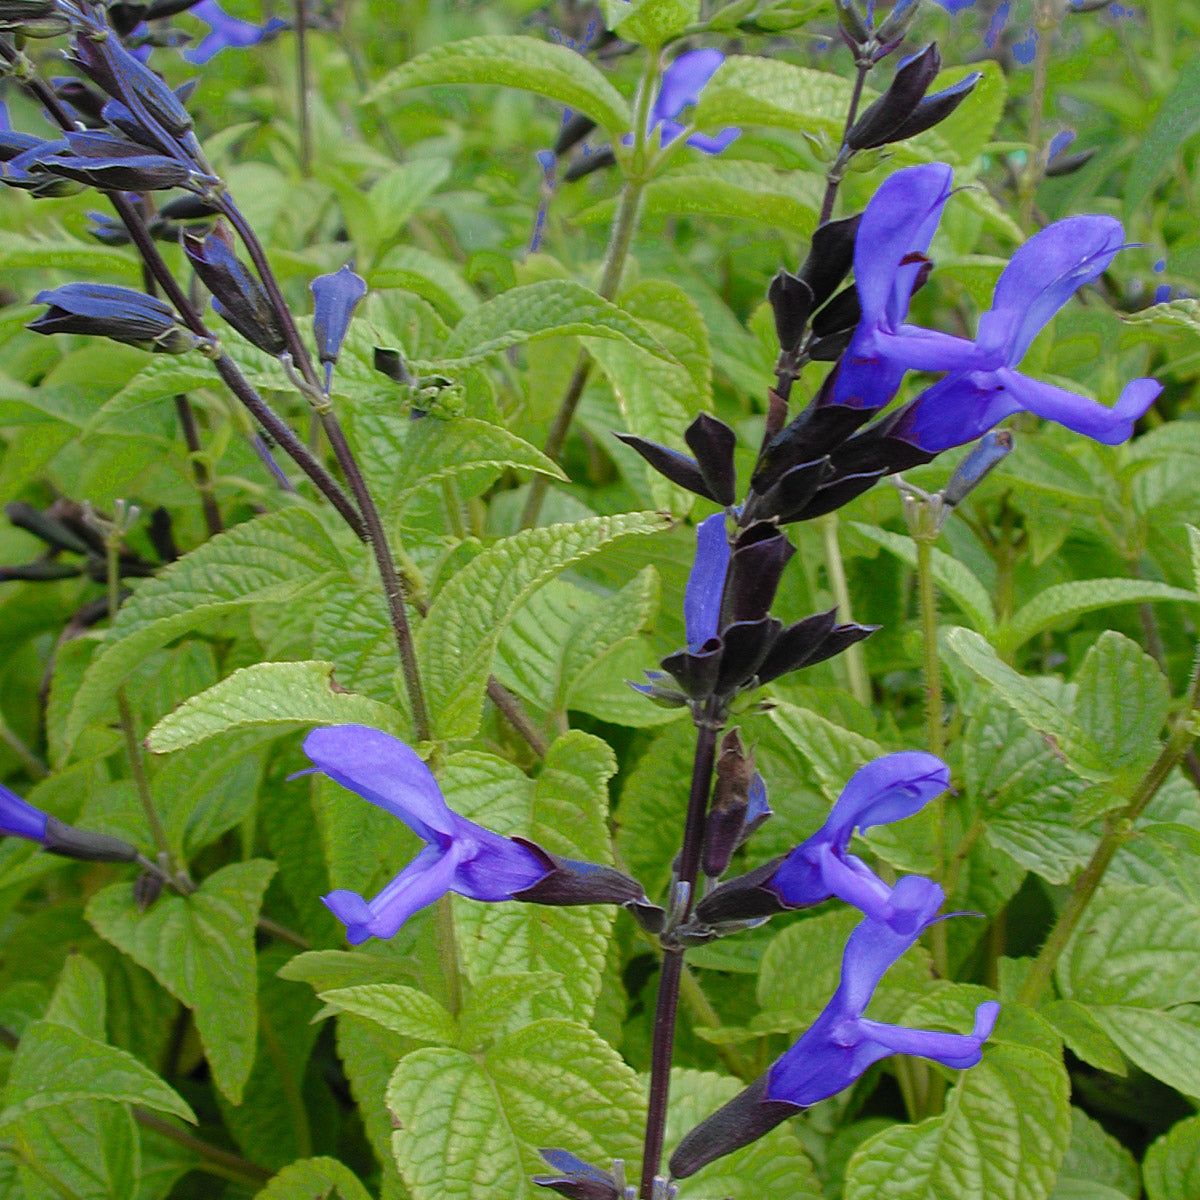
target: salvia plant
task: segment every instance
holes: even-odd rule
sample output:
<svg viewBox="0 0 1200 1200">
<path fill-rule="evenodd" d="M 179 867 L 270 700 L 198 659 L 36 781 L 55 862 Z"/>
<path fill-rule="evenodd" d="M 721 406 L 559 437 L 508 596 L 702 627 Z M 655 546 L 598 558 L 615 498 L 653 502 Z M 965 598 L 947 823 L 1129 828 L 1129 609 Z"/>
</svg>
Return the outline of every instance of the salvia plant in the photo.
<svg viewBox="0 0 1200 1200">
<path fill-rule="evenodd" d="M 0 1197 L 230 1198 L 696 1200 L 1193 1200 L 1200 1192 L 1200 824 L 1195 607 L 1200 601 L 1197 252 L 1192 196 L 1200 78 L 1178 27 L 1198 33 L 1196 4 L 927 2 L 633 0 L 223 9 L 213 0 L 0 0 L 3 355 L 0 372 L 4 675 L 0 799 Z"/>
</svg>

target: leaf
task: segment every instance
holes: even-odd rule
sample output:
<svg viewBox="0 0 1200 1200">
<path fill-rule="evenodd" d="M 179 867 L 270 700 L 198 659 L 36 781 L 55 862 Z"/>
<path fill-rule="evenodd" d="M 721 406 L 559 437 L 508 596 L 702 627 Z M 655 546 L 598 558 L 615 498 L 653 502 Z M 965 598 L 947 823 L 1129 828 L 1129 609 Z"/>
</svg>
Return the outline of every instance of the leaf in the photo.
<svg viewBox="0 0 1200 1200">
<path fill-rule="evenodd" d="M 1169 685 L 1156 661 L 1131 640 L 1114 631 L 1106 631 L 1089 650 L 1076 677 L 1078 692 L 1073 714 L 1088 738 L 1107 749 L 1109 762 L 1131 786 L 1158 753 L 1160 732 L 1171 704 Z"/>
<path fill-rule="evenodd" d="M 442 781 L 448 805 L 463 815 L 505 835 L 525 835 L 552 854 L 607 865 L 611 863 L 606 824 L 608 779 L 616 772 L 615 756 L 605 742 L 574 730 L 556 739 L 551 745 L 537 780 L 531 783 L 520 770 L 502 760 L 479 754 L 459 754 L 448 762 Z M 590 1020 L 598 997 L 615 913 L 611 906 L 554 907 L 531 904 L 481 904 L 455 899 L 455 918 L 464 971 L 476 989 L 497 974 L 554 972 L 557 984 L 532 997 L 525 1016 L 566 1015 L 579 1020 Z"/>
<path fill-rule="evenodd" d="M 544 971 L 488 975 L 471 989 L 460 1016 L 457 1043 L 463 1050 L 472 1051 L 492 1040 L 511 1026 L 515 1019 L 519 1022 L 523 1001 L 559 985 L 561 979 L 555 972 Z"/>
<path fill-rule="evenodd" d="M 1186 1095 L 1194 1097 L 1200 1077 L 1200 1005 L 1182 1005 L 1166 1011 L 1132 1005 L 1089 1005 L 1089 1013 L 1126 1057 L 1142 1070 Z"/>
<path fill-rule="evenodd" d="M 825 135 L 832 141 L 840 139 L 852 88 L 847 80 L 831 73 L 798 67 L 779 59 L 734 55 L 727 58 L 702 92 L 694 114 L 695 123 L 703 129 L 717 130 L 727 126 L 764 126 Z"/>
<path fill-rule="evenodd" d="M 996 624 L 995 611 L 987 588 L 965 565 L 944 552 L 934 548 L 932 552 L 932 568 L 934 579 L 941 590 L 956 604 L 978 632 L 991 638 Z M 916 545 L 912 538 L 858 522 L 851 522 L 855 532 L 887 549 L 915 569 L 917 559 Z"/>
<path fill-rule="evenodd" d="M 605 0 L 604 9 L 606 27 L 614 30 L 620 38 L 656 50 L 697 21 L 699 14 L 699 0 Z"/>
<path fill-rule="evenodd" d="M 464 317 L 455 328 L 439 359 L 429 364 L 415 363 L 416 368 L 432 370 L 453 370 L 480 361 L 496 353 L 538 337 L 580 335 L 625 341 L 672 365 L 676 361 L 637 320 L 590 289 L 574 281 L 554 279 L 514 287 L 485 302 Z"/>
<path fill-rule="evenodd" d="M 229 732 L 260 727 L 360 723 L 402 734 L 408 729 L 408 722 L 398 709 L 338 688 L 333 681 L 333 664 L 321 661 L 261 663 L 235 671 L 232 675 L 181 704 L 152 728 L 145 742 L 153 753 L 168 753 Z"/>
<path fill-rule="evenodd" d="M 139 1132 L 128 1109 L 101 1101 L 80 1101 L 67 1108 L 47 1109 L 27 1115 L 18 1125 L 5 1131 L 22 1154 L 16 1172 L 19 1181 L 7 1195 L 16 1200 L 55 1200 L 64 1195 L 76 1200 L 110 1200 L 117 1196 L 133 1196 L 144 1175 L 139 1150 Z"/>
<path fill-rule="evenodd" d="M 856 1150 L 848 1166 L 843 1194 L 846 1200 L 1033 1200 L 1048 1196 L 1069 1142 L 1071 1130 L 1068 1078 L 1061 1062 L 1043 1051 L 995 1042 L 985 1047 L 983 1062 L 963 1074 L 947 1099 L 946 1112 L 915 1125 L 895 1125 L 870 1138 Z"/>
<path fill-rule="evenodd" d="M 1200 596 L 1200 529 L 1188 524 L 1187 529 L 1191 559 L 1193 581 L 1197 595 Z"/>
<path fill-rule="evenodd" d="M 1181 902 L 1177 894 L 1160 887 L 1136 887 L 1109 884 L 1102 887 L 1089 905 L 1086 922 L 1081 924 L 1057 963 L 1056 976 L 1063 995 L 1089 1006 L 1119 1004 L 1163 1008 L 1200 1000 L 1200 908 Z"/>
<path fill-rule="evenodd" d="M 1147 203 L 1158 184 L 1176 160 L 1181 148 L 1200 128 L 1200 61 L 1185 57 L 1174 85 L 1163 100 L 1146 136 L 1138 140 L 1137 169 L 1128 173 L 1124 200 L 1126 218 L 1131 219 L 1148 208 Z"/>
<path fill-rule="evenodd" d="M 369 1192 L 353 1173 L 341 1162 L 332 1158 L 321 1156 L 291 1163 L 277 1174 L 256 1196 L 256 1200 L 371 1200 Z"/>
<path fill-rule="evenodd" d="M 418 654 L 429 708 L 439 736 L 446 738 L 469 737 L 478 727 L 482 702 L 493 654 L 500 635 L 528 597 L 567 566 L 586 558 L 617 538 L 658 532 L 668 524 L 667 518 L 655 513 L 635 513 L 609 517 L 590 518 L 574 523 L 525 530 L 490 546 L 454 575 L 438 593 L 417 635 Z"/>
<path fill-rule="evenodd" d="M 45 1020 L 30 1025 L 22 1035 L 11 1069 L 5 1094 L 6 1106 L 0 1114 L 0 1127 L 10 1126 L 33 1112 L 75 1104 L 86 1099 L 139 1104 L 196 1123 L 196 1117 L 189 1105 L 169 1086 L 132 1055 L 56 1022 Z"/>
<path fill-rule="evenodd" d="M 433 304 L 447 321 L 456 321 L 479 305 L 480 300 L 472 288 L 460 278 L 458 265 L 414 246 L 396 246 L 388 250 L 383 259 L 367 276 L 369 286 L 374 290 L 398 288 L 413 292 Z"/>
<path fill-rule="evenodd" d="M 583 56 L 564 46 L 524 36 L 481 36 L 437 46 L 388 73 L 363 99 L 363 104 L 373 104 L 401 89 L 440 84 L 483 84 L 509 86 L 535 92 L 568 107 L 586 113 L 616 137 L 630 130 L 633 120 L 627 103 L 606 79 Z"/>
<path fill-rule="evenodd" d="M 994 688 L 996 695 L 1017 712 L 1030 726 L 1051 738 L 1077 774 L 1092 781 L 1105 782 L 1112 778 L 1107 749 L 1094 741 L 1069 712 L 1049 699 L 1028 679 L 1000 660 L 990 645 L 977 634 L 962 628 L 949 630 L 946 640 L 948 646 L 967 668 Z"/>
<path fill-rule="evenodd" d="M 194 362 L 192 357 L 155 356 L 146 367 L 96 410 L 84 428 L 84 435 L 107 434 L 122 434 L 128 436 L 145 436 L 145 422 L 141 420 L 142 410 L 180 394 L 199 389 L 219 387 L 219 378 L 210 362 L 202 359 Z M 131 416 L 138 418 L 135 422 L 125 420 Z"/>
<path fill-rule="evenodd" d="M 1072 1129 L 1070 1142 L 1050 1200 L 1121 1200 L 1139 1200 L 1140 1184 L 1138 1167 L 1129 1151 L 1100 1125 L 1080 1109 L 1071 1108 Z"/>
<path fill-rule="evenodd" d="M 884 753 L 884 748 L 873 740 L 848 730 L 810 710 L 780 701 L 771 712 L 771 720 L 790 744 L 805 757 L 827 800 L 835 802 L 851 776 L 860 766 Z"/>
<path fill-rule="evenodd" d="M 698 216 L 756 222 L 807 237 L 813 231 L 821 202 L 821 191 L 813 176 L 803 173 L 783 173 L 768 164 L 724 157 L 713 159 L 698 159 L 672 169 L 652 180 L 643 190 L 642 217 Z M 616 208 L 615 200 L 606 200 L 587 209 L 575 219 L 581 224 L 610 224 Z"/>
<path fill-rule="evenodd" d="M 1125 1060 L 1113 1042 L 1091 1016 L 1086 1006 L 1072 1000 L 1054 1000 L 1042 1005 L 1038 1011 L 1053 1027 L 1075 1055 L 1092 1066 L 1113 1075 L 1124 1076 L 1127 1072 Z"/>
<path fill-rule="evenodd" d="M 501 1102 L 483 1068 L 465 1052 L 446 1048 L 421 1049 L 406 1056 L 397 1067 L 387 1088 L 387 1103 L 397 1129 L 392 1136 L 393 1151 L 406 1187 L 414 1200 L 465 1200 L 469 1197 L 502 1196 L 509 1200 L 530 1200 L 530 1187 L 520 1146 L 506 1118 Z"/>
<path fill-rule="evenodd" d="M 136 258 L 131 251 L 72 239 L 60 231 L 51 239 L 0 231 L 0 269 L 13 270 L 32 268 L 51 268 L 104 277 L 107 281 L 134 282 L 139 273 Z"/>
<path fill-rule="evenodd" d="M 681 1200 L 705 1197 L 727 1197 L 731 1200 L 820 1200 L 823 1193 L 813 1166 L 790 1127 L 786 1123 L 748 1146 L 714 1162 L 680 1184 Z M 676 1068 L 671 1075 L 665 1143 L 668 1148 L 677 1145 L 684 1135 L 742 1089 L 740 1081 L 710 1072 Z"/>
<path fill-rule="evenodd" d="M 196 1026 L 217 1086 L 235 1104 L 240 1102 L 242 1090 L 254 1062 L 257 1027 L 257 983 L 253 935 L 263 895 L 276 864 L 260 859 L 227 865 L 205 879 L 196 892 L 188 896 L 164 895 L 147 912 L 139 914 L 130 884 L 116 883 L 95 894 L 87 905 L 86 916 L 99 934 L 152 973 L 162 986 L 195 1013 Z"/>
<path fill-rule="evenodd" d="M 393 513 L 399 512 L 413 495 L 435 485 L 437 481 L 461 473 L 485 468 L 533 471 L 564 482 L 567 478 L 559 466 L 525 440 L 501 427 L 475 418 L 456 416 L 445 421 L 432 416 L 409 424 L 389 507 Z"/>
<path fill-rule="evenodd" d="M 1192 1116 L 1178 1122 L 1165 1134 L 1157 1139 L 1147 1150 L 1142 1171 L 1147 1200 L 1189 1200 L 1200 1192 L 1200 1116 Z"/>
<path fill-rule="evenodd" d="M 517 614 L 501 640 L 494 668 L 501 681 L 546 713 L 565 713 L 574 684 L 612 647 L 636 635 L 647 624 L 658 604 L 658 579 L 653 567 L 647 567 L 619 591 L 605 596 L 558 578 L 536 592 Z"/>
<path fill-rule="evenodd" d="M 317 519 L 302 509 L 294 508 L 236 526 L 206 542 L 143 583 L 119 611 L 102 647 L 91 662 L 74 697 L 64 737 L 68 752 L 87 724 L 105 711 L 115 689 L 152 651 L 212 620 L 245 607 L 284 603 L 319 588 L 341 564 L 338 554 Z"/>
<path fill-rule="evenodd" d="M 319 993 L 326 1006 L 323 1016 L 331 1012 L 356 1015 L 372 1021 L 398 1034 L 420 1041 L 443 1045 L 454 1045 L 457 1039 L 457 1024 L 454 1018 L 436 999 L 414 988 L 399 984 L 375 983 L 334 989 Z"/>
<path fill-rule="evenodd" d="M 1197 603 L 1200 599 L 1195 593 L 1157 581 L 1113 578 L 1073 581 L 1047 587 L 1019 609 L 1008 623 L 998 630 L 994 639 L 1000 652 L 1010 656 L 1022 645 L 1036 635 L 1062 622 L 1086 612 L 1121 604 L 1166 601 Z"/>
</svg>

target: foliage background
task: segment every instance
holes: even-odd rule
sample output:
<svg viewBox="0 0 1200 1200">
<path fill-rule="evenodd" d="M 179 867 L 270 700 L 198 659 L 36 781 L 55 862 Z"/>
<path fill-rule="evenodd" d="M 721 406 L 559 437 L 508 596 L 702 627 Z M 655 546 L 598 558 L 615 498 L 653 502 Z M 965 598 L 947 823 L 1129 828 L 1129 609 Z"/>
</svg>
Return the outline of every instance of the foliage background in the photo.
<svg viewBox="0 0 1200 1200">
<path fill-rule="evenodd" d="M 636 1160 L 657 960 L 623 915 L 455 905 L 469 1004 L 454 1020 L 440 1004 L 428 913 L 352 954 L 318 896 L 332 886 L 375 889 L 414 852 L 407 832 L 323 779 L 300 780 L 299 730 L 319 721 L 360 721 L 405 732 L 386 611 L 366 555 L 324 508 L 275 492 L 245 443 L 246 421 L 200 359 L 153 359 L 128 346 L 26 334 L 38 288 L 77 277 L 138 285 L 136 258 L 87 237 L 91 196 L 35 201 L 14 191 L 1 208 L 0 501 L 127 501 L 168 510 L 182 559 L 157 579 L 138 583 L 112 626 L 61 637 L 99 582 L 4 583 L 0 592 L 0 773 L 33 802 L 62 818 L 150 845 L 119 730 L 113 689 L 124 680 L 171 848 L 202 886 L 138 912 L 122 869 L 67 863 L 10 839 L 0 849 L 0 1023 L 21 1045 L 6 1052 L 0 1195 L 101 1197 L 526 1196 L 540 1144 Z M 308 280 L 352 258 L 371 286 L 339 367 L 338 408 L 419 593 L 434 601 L 420 641 L 443 736 L 447 800 L 502 832 L 533 831 L 554 851 L 622 862 L 661 895 L 685 801 L 691 734 L 622 683 L 682 643 L 682 591 L 694 544 L 687 525 L 619 514 L 689 507 L 609 435 L 614 428 L 670 438 L 705 407 L 755 443 L 777 352 L 764 289 L 777 268 L 802 259 L 850 89 L 829 6 L 806 0 L 752 5 L 760 32 L 715 15 L 702 42 L 767 59 L 705 98 L 705 125 L 744 124 L 743 137 L 720 159 L 682 155 L 652 187 L 618 304 L 654 346 L 602 335 L 594 293 L 618 183 L 609 171 L 556 191 L 538 254 L 526 253 L 561 107 L 505 87 L 368 88 L 420 52 L 480 34 L 579 35 L 580 12 L 519 3 L 361 3 L 324 12 L 310 38 L 312 174 L 300 170 L 294 37 L 212 59 L 192 104 L 204 145 L 263 240 L 296 313 L 308 312 Z M 1111 401 L 1123 379 L 1153 373 L 1167 388 L 1133 444 L 1112 449 L 1018 420 L 1016 450 L 948 526 L 935 559 L 955 785 L 951 905 L 986 915 L 948 928 L 956 982 L 932 979 L 924 950 L 905 959 L 880 990 L 879 1019 L 955 1024 L 991 989 L 1011 1003 L 983 1064 L 955 1086 L 945 1112 L 913 1104 L 913 1080 L 884 1071 L 685 1186 L 685 1196 L 1190 1198 L 1200 1189 L 1200 889 L 1200 768 L 1191 752 L 1153 799 L 1036 1004 L 1018 1002 L 1032 960 L 1104 831 L 1143 781 L 1193 658 L 1200 478 L 1195 389 L 1200 357 L 1200 235 L 1194 222 L 1200 5 L 1182 0 L 1069 16 L 1039 35 L 1050 45 L 1040 146 L 1068 127 L 1091 161 L 1020 195 L 1030 154 L 1033 8 L 979 3 L 953 14 L 928 4 L 917 28 L 940 43 L 949 81 L 971 64 L 985 75 L 966 105 L 935 132 L 868 160 L 845 181 L 840 211 L 857 211 L 894 166 L 945 158 L 969 187 L 949 206 L 915 320 L 968 335 L 1008 254 L 1034 225 L 1083 210 L 1121 216 L 1133 246 L 1035 342 L 1025 368 Z M 752 846 L 749 867 L 811 831 L 853 768 L 882 749 L 922 746 L 922 651 L 909 540 L 894 490 L 880 486 L 829 522 L 801 525 L 778 613 L 790 620 L 839 600 L 829 541 L 837 539 L 855 619 L 884 626 L 864 647 L 872 692 L 853 698 L 841 659 L 774 687 L 774 710 L 742 715 L 779 814 Z M 696 952 L 668 1146 L 803 1029 L 833 989 L 847 913 L 817 909 Z M 208 540 L 170 400 L 185 391 L 196 407 L 228 534 Z M 559 473 L 538 453 L 583 341 L 598 361 Z M 369 369 L 372 346 L 390 345 L 454 383 L 419 399 L 431 417 L 410 423 L 408 396 Z M 481 700 L 488 663 L 553 740 L 542 765 Z M 929 829 L 917 818 L 867 843 L 892 871 L 931 870 Z M 225 346 L 300 429 L 308 415 L 274 362 L 228 333 Z M 516 533 L 531 470 L 555 475 L 542 520 L 579 522 L 568 538 Z M 43 549 L 25 530 L 1 528 L 0 562 L 27 562 Z M 254 931 L 259 912 L 300 934 L 310 952 Z M 37 107 L 7 89 L 14 125 L 43 133 Z M 804 65 L 807 91 L 781 92 L 772 63 Z M 635 55 L 603 67 L 626 96 L 638 77 Z M 504 295 L 536 282 L 541 306 L 504 310 Z M 913 483 L 940 487 L 953 461 L 911 472 Z M 153 61 L 176 84 L 192 72 L 166 51 Z M 811 368 L 795 389 L 802 401 L 822 377 Z M 395 1131 L 385 1103 L 416 1118 Z M 130 543 L 153 558 L 143 525 Z"/>
</svg>

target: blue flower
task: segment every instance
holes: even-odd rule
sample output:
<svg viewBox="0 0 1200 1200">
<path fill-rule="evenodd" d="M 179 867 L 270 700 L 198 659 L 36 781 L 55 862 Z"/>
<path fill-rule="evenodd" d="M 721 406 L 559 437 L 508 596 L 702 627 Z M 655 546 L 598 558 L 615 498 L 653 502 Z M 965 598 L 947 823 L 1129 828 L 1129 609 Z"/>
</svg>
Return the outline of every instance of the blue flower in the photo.
<svg viewBox="0 0 1200 1200">
<path fill-rule="evenodd" d="M 1054 222 L 1019 248 L 999 278 L 990 310 L 980 318 L 973 360 L 935 384 L 897 414 L 888 432 L 933 454 L 973 440 L 1013 413 L 1027 411 L 1106 444 L 1116 444 L 1131 437 L 1134 421 L 1144 414 L 1162 389 L 1154 379 L 1142 378 L 1128 383 L 1112 409 L 1064 389 L 1028 378 L 1015 370 L 1035 337 L 1078 287 L 1102 274 L 1124 244 L 1121 222 L 1108 216 L 1086 215 Z"/>
<path fill-rule="evenodd" d="M 328 390 L 330 376 L 348 329 L 353 310 L 367 292 L 366 282 L 347 265 L 336 272 L 315 278 L 310 285 L 314 298 L 313 330 L 318 349 L 319 360 L 326 366 L 326 390 Z"/>
<path fill-rule="evenodd" d="M 659 91 L 652 107 L 649 119 L 650 128 L 659 130 L 662 145 L 667 145 L 683 133 L 685 126 L 676 119 L 684 109 L 697 103 L 701 92 L 724 61 L 724 55 L 716 49 L 705 48 L 686 52 L 673 61 L 663 73 Z M 740 135 L 740 129 L 729 127 L 714 136 L 697 133 L 687 138 L 686 143 L 708 154 L 720 154 Z"/>
<path fill-rule="evenodd" d="M 210 26 L 212 31 L 193 47 L 184 50 L 183 56 L 187 61 L 196 65 L 204 64 L 225 48 L 243 48 L 255 45 L 280 30 L 287 28 L 287 22 L 278 18 L 272 18 L 263 26 L 257 26 L 233 17 L 223 11 L 215 0 L 202 0 L 188 11 Z"/>
<path fill-rule="evenodd" d="M 890 915 L 886 921 L 868 917 L 853 930 L 845 949 L 839 986 L 826 1008 L 799 1041 L 768 1069 L 767 1098 L 806 1107 L 837 1093 L 855 1081 L 870 1065 L 892 1054 L 901 1053 L 930 1058 L 951 1067 L 966 1068 L 980 1062 L 982 1044 L 993 1030 L 1000 1006 L 995 1001 L 979 1005 L 971 1035 L 918 1030 L 868 1020 L 863 1015 L 878 984 L 889 967 L 917 941 L 924 929 L 934 922 L 945 895 L 939 884 L 919 876 L 907 876 L 898 881 L 889 898 Z"/>
<path fill-rule="evenodd" d="M 0 834 L 19 837 L 44 843 L 46 839 L 48 816 L 31 805 L 6 787 L 0 784 Z"/>
<path fill-rule="evenodd" d="M 893 891 L 860 859 L 847 851 L 854 831 L 901 820 L 918 812 L 924 805 L 949 787 L 950 771 L 940 759 L 924 752 L 901 752 L 881 757 L 861 768 L 851 777 L 822 827 L 791 852 L 713 890 L 696 905 L 696 920 L 713 928 L 763 917 L 782 911 L 815 905 L 835 896 L 859 908 L 866 915 L 885 923 L 893 919 Z"/>
<path fill-rule="evenodd" d="M 669 1162 L 673 1178 L 686 1178 L 711 1161 L 752 1142 L 801 1109 L 832 1096 L 852 1084 L 874 1063 L 895 1053 L 918 1055 L 958 1069 L 979 1063 L 983 1044 L 994 1028 L 1000 1005 L 992 1000 L 977 1006 L 972 1033 L 961 1034 L 915 1029 L 872 1021 L 863 1016 L 876 987 L 889 967 L 907 951 L 933 921 L 945 897 L 941 886 L 921 876 L 902 877 L 891 891 L 888 921 L 868 917 L 851 933 L 843 957 L 840 983 L 830 1002 L 796 1044 L 751 1085 L 685 1136 Z"/>
<path fill-rule="evenodd" d="M 684 607 L 686 634 L 688 647 L 696 647 L 717 636 L 723 591 L 731 552 L 730 544 L 726 533 L 724 514 L 719 513 L 704 519 L 697 528 L 697 552 L 685 587 Z"/>
<path fill-rule="evenodd" d="M 855 286 L 862 314 L 831 385 L 819 403 L 875 411 L 892 401 L 907 368 L 946 372 L 972 363 L 975 351 L 970 341 L 903 323 L 911 298 L 928 267 L 926 253 L 951 190 L 952 172 L 947 164 L 937 163 L 900 170 L 883 182 L 867 206 L 857 230 L 854 249 Z"/>
<path fill-rule="evenodd" d="M 352 891 L 337 889 L 322 899 L 345 926 L 351 943 L 358 944 L 370 937 L 391 938 L 411 915 L 450 892 L 482 901 L 503 901 L 543 880 L 552 870 L 533 849 L 495 833 L 449 810 L 433 774 L 410 747 L 386 733 L 356 724 L 315 729 L 305 739 L 304 750 L 320 772 L 396 816 L 428 844 L 370 903 Z"/>
</svg>

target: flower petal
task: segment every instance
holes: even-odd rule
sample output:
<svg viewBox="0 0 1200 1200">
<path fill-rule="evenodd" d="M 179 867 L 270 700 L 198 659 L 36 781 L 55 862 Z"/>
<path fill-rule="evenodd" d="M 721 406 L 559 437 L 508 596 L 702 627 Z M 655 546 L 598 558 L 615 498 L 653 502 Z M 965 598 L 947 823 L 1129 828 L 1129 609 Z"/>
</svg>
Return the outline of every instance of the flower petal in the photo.
<svg viewBox="0 0 1200 1200">
<path fill-rule="evenodd" d="M 1095 278 L 1107 268 L 1125 241 L 1121 222 L 1108 216 L 1084 215 L 1057 221 L 1038 233 L 1016 251 L 997 282 L 991 310 L 980 319 L 978 342 L 981 348 L 996 353 L 1005 365 L 1017 366 L 1036 335 L 1081 285 Z"/>
<path fill-rule="evenodd" d="M 6 787 L 0 784 L 0 834 L 20 837 L 36 841 L 44 841 L 46 836 L 48 816 L 30 804 Z"/>
<path fill-rule="evenodd" d="M 421 837 L 430 842 L 454 836 L 461 820 L 448 809 L 434 776 L 413 750 L 397 738 L 369 727 L 358 725 L 340 725 L 313 730 L 305 739 L 304 750 L 317 767 L 337 782 L 399 818 Z"/>
<path fill-rule="evenodd" d="M 1029 411 L 1040 417 L 1055 421 L 1069 429 L 1103 443 L 1113 445 L 1127 440 L 1132 436 L 1134 422 L 1144 414 L 1163 389 L 1155 379 L 1143 378 L 1134 380 L 1126 385 L 1114 406 L 1109 407 L 1053 385 L 1033 380 L 1013 370 L 1003 369 L 994 373 L 1018 410 Z"/>
<path fill-rule="evenodd" d="M 818 836 L 843 849 L 847 846 L 855 828 L 864 830 L 875 825 L 894 822 L 914 814 L 929 801 L 949 787 L 950 773 L 945 764 L 935 756 L 924 752 L 901 752 L 881 757 L 860 768 L 847 783 Z"/>
<path fill-rule="evenodd" d="M 697 552 L 685 589 L 684 607 L 686 634 L 689 647 L 698 646 L 717 635 L 725 579 L 731 551 L 725 528 L 725 516 L 719 513 L 704 519 L 697 528 Z"/>
<path fill-rule="evenodd" d="M 356 893 L 340 888 L 323 897 L 324 903 L 347 928 L 347 938 L 353 944 L 359 944 L 372 936 L 384 939 L 391 938 L 411 915 L 432 903 L 451 890 L 459 861 L 459 848 L 452 842 L 446 851 L 434 846 L 428 846 L 376 896 L 369 903 Z"/>
<path fill-rule="evenodd" d="M 884 1052 L 879 1057 L 895 1053 L 902 1053 L 936 1060 L 946 1066 L 960 1069 L 974 1066 L 980 1061 L 983 1043 L 992 1032 L 1000 1010 L 1000 1004 L 994 1000 L 978 1005 L 973 1033 L 967 1034 L 912 1029 L 863 1019 L 857 1023 L 865 1038 L 877 1045 Z"/>
<path fill-rule="evenodd" d="M 866 208 L 856 236 L 854 259 L 855 279 L 866 327 L 886 324 L 894 330 L 902 322 L 920 266 L 917 261 L 902 265 L 907 257 L 924 254 L 930 243 L 951 190 L 952 172 L 947 164 L 934 163 L 900 170 L 883 182 Z"/>
<path fill-rule="evenodd" d="M 552 871 L 533 851 L 514 841 L 453 814 L 456 822 L 455 844 L 460 848 L 460 861 L 451 887 L 458 894 L 481 901 L 502 901 L 511 898 L 514 893 L 533 887 Z"/>
<path fill-rule="evenodd" d="M 703 48 L 683 53 L 667 67 L 663 74 L 659 91 L 650 116 L 651 126 L 663 121 L 677 117 L 684 108 L 698 101 L 700 93 L 724 61 L 724 55 L 714 48 Z"/>
</svg>

